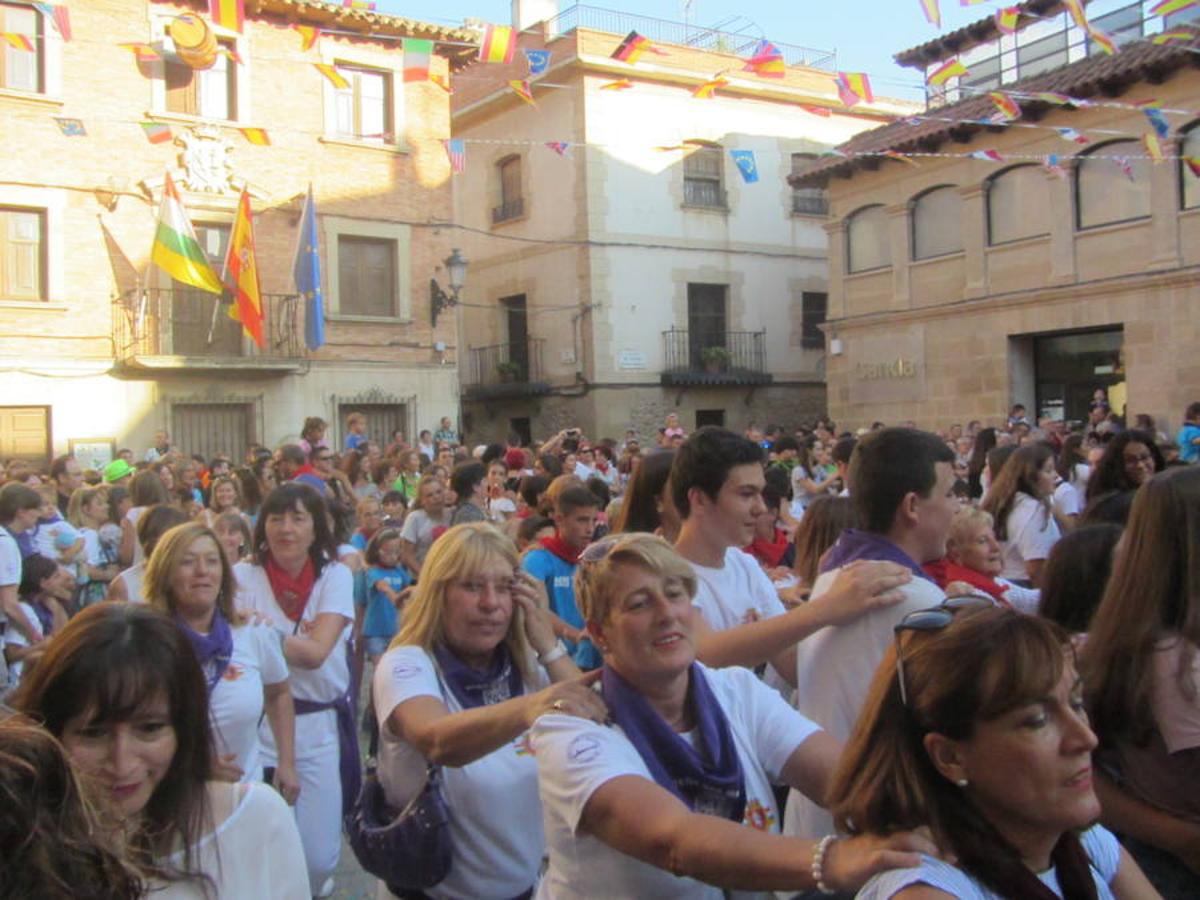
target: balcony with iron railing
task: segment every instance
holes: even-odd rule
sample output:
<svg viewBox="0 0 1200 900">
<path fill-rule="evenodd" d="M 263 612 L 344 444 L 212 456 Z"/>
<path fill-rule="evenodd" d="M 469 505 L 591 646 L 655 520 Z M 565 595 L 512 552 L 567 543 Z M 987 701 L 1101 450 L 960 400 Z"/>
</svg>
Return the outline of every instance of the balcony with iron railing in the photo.
<svg viewBox="0 0 1200 900">
<path fill-rule="evenodd" d="M 544 339 L 531 338 L 521 342 L 512 342 L 479 347 L 470 347 L 462 374 L 462 392 L 469 399 L 492 399 L 534 396 L 547 393 L 550 387 L 544 380 L 542 361 Z"/>
<path fill-rule="evenodd" d="M 766 370 L 765 332 L 689 330 L 673 329 L 663 332 L 665 366 L 661 376 L 661 383 L 666 386 L 737 385 L 769 385 L 774 378 Z"/>
<path fill-rule="evenodd" d="M 112 329 L 117 365 L 133 369 L 199 369 L 228 370 L 247 369 L 285 372 L 298 370 L 305 364 L 304 307 L 302 299 L 296 294 L 262 294 L 264 347 L 245 336 L 241 323 L 230 317 L 231 295 L 219 296 L 191 288 L 130 290 L 113 301 Z"/>
<path fill-rule="evenodd" d="M 496 224 L 520 218 L 524 215 L 524 205 L 522 196 L 502 202 L 499 206 L 492 207 L 492 223 Z"/>
</svg>

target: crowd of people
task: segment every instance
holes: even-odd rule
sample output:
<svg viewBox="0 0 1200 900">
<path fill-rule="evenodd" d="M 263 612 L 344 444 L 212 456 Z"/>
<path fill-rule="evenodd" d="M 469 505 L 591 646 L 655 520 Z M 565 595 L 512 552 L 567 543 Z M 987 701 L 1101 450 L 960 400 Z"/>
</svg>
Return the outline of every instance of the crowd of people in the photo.
<svg viewBox="0 0 1200 900">
<path fill-rule="evenodd" d="M 1087 422 L 1031 421 L 1019 404 L 995 427 L 975 421 L 933 433 L 908 422 L 841 432 L 827 419 L 789 433 L 777 426 L 686 431 L 673 413 L 648 441 L 628 430 L 620 441 L 565 428 L 542 443 L 466 444 L 448 418 L 410 444 L 403 434 L 371 435 L 365 416 L 350 415 L 338 450 L 323 419 L 306 418 L 295 441 L 207 459 L 186 455 L 161 431 L 141 458 L 126 449 L 98 472 L 65 455 L 44 469 L 10 460 L 0 475 L 0 798 L 0 897 L 140 897 L 305 898 L 331 895 L 345 830 L 370 820 L 386 866 L 351 842 L 385 898 L 592 898 L 597 897 L 1136 898 L 1200 897 L 1200 402 L 1189 406 L 1174 442 L 1141 415 L 1127 428 L 1098 393 Z"/>
</svg>

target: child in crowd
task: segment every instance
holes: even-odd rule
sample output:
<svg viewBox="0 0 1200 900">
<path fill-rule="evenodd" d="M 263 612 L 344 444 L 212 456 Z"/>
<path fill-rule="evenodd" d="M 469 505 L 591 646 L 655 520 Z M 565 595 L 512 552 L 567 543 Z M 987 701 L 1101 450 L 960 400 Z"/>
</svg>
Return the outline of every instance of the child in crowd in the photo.
<svg viewBox="0 0 1200 900">
<path fill-rule="evenodd" d="M 97 531 L 105 554 L 115 561 L 119 561 L 119 551 L 121 539 L 121 522 L 132 506 L 129 488 L 118 485 L 108 485 L 106 494 L 107 510 L 106 518 Z"/>
<path fill-rule="evenodd" d="M 403 604 L 405 590 L 413 581 L 401 563 L 402 541 L 400 531 L 393 528 L 382 528 L 376 532 L 367 545 L 366 554 L 368 596 L 362 633 L 365 640 L 367 656 L 373 663 L 384 653 L 399 627 L 399 613 Z"/>
<path fill-rule="evenodd" d="M 80 609 L 104 599 L 108 584 L 116 575 L 118 570 L 115 546 L 107 550 L 101 540 L 100 529 L 107 521 L 108 513 L 107 491 L 103 488 L 79 488 L 72 493 L 68 506 L 67 518 L 70 524 L 77 529 L 84 542 L 84 549 L 77 566 L 76 579 L 78 586 L 77 605 Z"/>
<path fill-rule="evenodd" d="M 508 467 L 503 458 L 492 460 L 487 469 L 486 502 L 489 521 L 500 524 L 509 520 L 517 512 L 517 506 L 506 486 L 508 475 Z"/>
<path fill-rule="evenodd" d="M 356 507 L 356 516 L 358 527 L 350 539 L 350 543 L 361 552 L 365 551 L 371 539 L 384 525 L 384 514 L 382 504 L 374 496 L 360 499 Z"/>
<path fill-rule="evenodd" d="M 419 483 L 417 507 L 406 516 L 401 533 L 402 541 L 402 558 L 406 566 L 413 575 L 419 577 L 421 567 L 432 543 L 446 531 L 450 524 L 451 514 L 447 501 L 447 490 L 439 477 L 428 473 Z"/>
<path fill-rule="evenodd" d="M 383 494 L 380 502 L 383 518 L 380 527 L 388 527 L 401 528 L 404 522 L 408 506 L 405 496 L 401 491 L 389 490 Z"/>
<path fill-rule="evenodd" d="M 235 564 L 248 556 L 252 545 L 252 537 L 249 525 L 244 515 L 236 510 L 231 510 L 219 514 L 213 523 L 213 528 L 230 564 Z"/>
<path fill-rule="evenodd" d="M 35 488 L 42 502 L 38 523 L 33 533 L 33 543 L 35 552 L 65 566 L 73 567 L 84 551 L 85 541 L 78 531 L 60 515 L 57 506 L 57 489 L 54 485 L 46 484 Z"/>
<path fill-rule="evenodd" d="M 55 562 L 36 553 L 24 560 L 22 566 L 22 578 L 19 588 L 21 609 L 29 620 L 37 623 L 43 636 L 48 638 L 65 626 L 72 597 L 73 583 L 70 574 Z M 3 648 L 9 675 L 8 689 L 15 688 L 25 665 L 36 661 L 47 645 L 43 640 L 33 644 L 15 628 L 6 630 L 3 641 Z M 6 687 L 0 683 L 0 696 Z"/>
</svg>

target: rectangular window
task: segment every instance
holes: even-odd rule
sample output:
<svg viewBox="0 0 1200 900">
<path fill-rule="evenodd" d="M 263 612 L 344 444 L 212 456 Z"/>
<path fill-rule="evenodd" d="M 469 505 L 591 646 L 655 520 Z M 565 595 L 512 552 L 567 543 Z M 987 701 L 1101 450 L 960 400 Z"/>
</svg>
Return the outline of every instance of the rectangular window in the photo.
<svg viewBox="0 0 1200 900">
<path fill-rule="evenodd" d="M 826 216 L 828 212 L 828 202 L 825 190 L 819 187 L 805 186 L 797 186 L 792 188 L 792 214 L 798 215 Z M 792 153 L 791 158 L 791 165 L 792 173 L 796 174 L 816 158 L 816 154 L 804 153 Z"/>
<path fill-rule="evenodd" d="M 356 67 L 338 63 L 338 71 L 349 83 L 348 87 L 335 92 L 336 132 L 339 137 L 379 144 L 390 143 L 394 138 L 394 125 L 392 115 L 392 76 L 390 72 L 364 67 Z"/>
<path fill-rule="evenodd" d="M 524 212 L 523 207 L 521 157 L 514 155 L 502 159 L 497 165 L 497 174 L 500 204 L 492 210 L 492 222 L 497 223 L 522 216 Z"/>
<path fill-rule="evenodd" d="M 722 149 L 718 147 L 700 147 L 688 154 L 684 160 L 684 205 L 689 206 L 722 209 L 727 209 L 726 194 L 723 185 L 723 166 L 724 158 Z"/>
<path fill-rule="evenodd" d="M 166 111 L 214 119 L 236 121 L 238 117 L 237 106 L 237 66 L 226 53 L 219 53 L 212 67 L 206 70 L 195 70 L 181 63 L 166 62 L 164 72 L 166 87 Z M 235 46 L 233 40 L 219 39 L 219 45 L 226 50 L 233 50 Z"/>
<path fill-rule="evenodd" d="M 15 46 L 7 40 L 0 40 L 0 89 L 44 93 L 44 25 L 41 14 L 30 6 L 0 3 L 0 31 L 26 38 L 32 49 L 28 50 Z"/>
<path fill-rule="evenodd" d="M 1133 4 L 1107 14 L 1094 17 L 1090 20 L 1093 26 L 1110 35 L 1118 47 L 1131 41 L 1140 39 L 1143 34 L 1143 18 L 1140 4 Z M 1089 41 L 1088 48 L 1089 56 L 1105 52 L 1094 42 Z"/>
<path fill-rule="evenodd" d="M 45 263 L 46 221 L 45 212 L 40 210 L 0 207 L 0 299 L 45 300 Z"/>
<path fill-rule="evenodd" d="M 397 242 L 393 240 L 339 234 L 338 243 L 339 314 L 352 316 L 393 317 L 397 315 L 396 306 L 397 287 L 396 274 Z"/>
<path fill-rule="evenodd" d="M 1001 57 L 997 55 L 990 58 L 970 63 L 968 75 L 962 79 L 962 85 L 980 88 L 995 88 L 1001 85 Z"/>
<path fill-rule="evenodd" d="M 825 349 L 825 337 L 819 326 L 825 322 L 827 316 L 828 296 L 827 292 L 805 292 L 801 294 L 801 347 L 808 349 Z"/>
<path fill-rule="evenodd" d="M 1017 48 L 1018 74 L 1021 79 L 1065 65 L 1068 61 L 1067 44 L 1067 34 L 1065 30 L 1051 34 Z"/>
<path fill-rule="evenodd" d="M 688 347 L 690 368 L 698 370 L 704 366 L 705 352 L 711 348 L 727 349 L 727 330 L 726 305 L 728 286 L 720 284 L 688 283 L 687 288 L 688 318 Z"/>
</svg>

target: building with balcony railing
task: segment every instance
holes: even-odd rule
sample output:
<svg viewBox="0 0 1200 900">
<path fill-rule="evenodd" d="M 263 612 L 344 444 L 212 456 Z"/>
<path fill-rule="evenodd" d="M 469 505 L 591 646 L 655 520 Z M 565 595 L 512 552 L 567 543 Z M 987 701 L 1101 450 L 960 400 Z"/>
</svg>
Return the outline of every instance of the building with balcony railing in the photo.
<svg viewBox="0 0 1200 900">
<path fill-rule="evenodd" d="M 776 42 L 788 66 L 782 79 L 762 79 L 744 69 L 757 37 L 580 5 L 559 10 L 556 3 L 523 0 L 515 5 L 521 50 L 549 50 L 550 71 L 531 82 L 536 109 L 511 92 L 507 81 L 528 76 L 522 52 L 513 65 L 470 66 L 454 87 L 454 134 L 466 140 L 468 166 L 455 180 L 456 220 L 472 230 L 463 250 L 471 258 L 470 296 L 460 315 L 466 359 L 475 360 L 463 375 L 464 416 L 481 441 L 515 431 L 542 437 L 573 423 L 595 436 L 618 436 L 631 426 L 648 439 L 671 410 L 689 427 L 717 421 L 738 429 L 749 421 L 798 423 L 824 412 L 822 321 L 827 287 L 824 191 L 791 191 L 785 176 L 825 149 L 894 115 L 916 112 L 916 105 L 882 99 L 847 109 L 836 96 L 833 53 Z M 544 347 L 537 374 L 500 376 L 498 349 L 534 343 Z M 611 57 L 630 30 L 657 46 L 632 64 Z M 745 182 L 729 151 L 753 150 L 759 181 Z M 692 94 L 718 72 L 729 83 L 707 101 Z M 551 139 L 567 145 L 562 156 L 544 146 Z M 622 91 L 607 88 L 624 78 L 632 85 Z"/>
<path fill-rule="evenodd" d="M 434 325 L 420 290 L 451 249 L 451 237 L 411 224 L 451 217 L 450 168 L 440 141 L 449 131 L 449 95 L 434 82 L 404 83 L 400 40 L 407 35 L 437 41 L 431 70 L 444 79 L 460 64 L 474 33 L 308 0 L 265 0 L 247 5 L 241 33 L 210 26 L 220 52 L 208 68 L 191 69 L 172 53 L 171 28 L 182 13 L 208 17 L 206 4 L 152 0 L 74 4 L 69 11 L 75 39 L 65 41 L 49 16 L 23 0 L 0 0 L 2 30 L 31 36 L 30 50 L 6 43 L 0 61 L 0 323 L 0 457 L 25 456 L 41 461 L 74 448 L 89 467 L 128 445 L 141 456 L 157 429 L 168 428 L 179 448 L 210 457 L 221 451 L 240 459 L 249 443 L 272 445 L 297 434 L 306 415 L 329 420 L 334 442 L 349 411 L 365 412 L 372 436 L 386 443 L 395 427 L 410 433 L 458 410 L 457 345 L 451 320 Z M 244 185 L 251 197 L 264 320 L 260 347 L 228 316 L 232 300 L 176 283 L 149 262 L 165 171 L 175 180 L 205 254 L 220 273 L 239 194 Z M 325 344 L 314 350 L 305 345 L 306 304 L 297 295 L 292 273 L 303 199 L 311 183 L 316 203 L 323 274 Z M 325 31 L 308 51 L 292 25 L 312 25 Z M 337 88 L 313 64 L 336 66 L 346 84 Z M 160 125 L 149 141 L 138 122 Z M 121 44 L 143 45 L 140 60 Z M 261 130 L 270 144 L 253 143 Z"/>
</svg>

